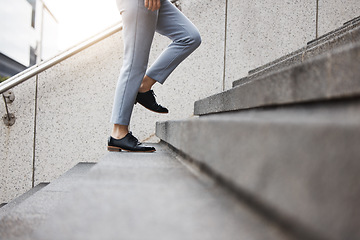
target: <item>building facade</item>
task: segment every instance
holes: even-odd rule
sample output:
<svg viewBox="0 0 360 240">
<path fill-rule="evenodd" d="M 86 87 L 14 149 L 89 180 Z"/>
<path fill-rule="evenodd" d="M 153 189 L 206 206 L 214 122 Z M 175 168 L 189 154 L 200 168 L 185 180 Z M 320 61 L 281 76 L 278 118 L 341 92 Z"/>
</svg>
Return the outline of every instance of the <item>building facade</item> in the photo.
<svg viewBox="0 0 360 240">
<path fill-rule="evenodd" d="M 1 35 L 0 36 L 0 76 L 5 77 L 9 77 L 18 73 L 42 60 L 50 57 L 58 52 L 57 41 L 58 23 L 55 17 L 47 7 L 41 0 L 0 0 L 0 13 L 2 17 L 0 24 Z"/>
</svg>

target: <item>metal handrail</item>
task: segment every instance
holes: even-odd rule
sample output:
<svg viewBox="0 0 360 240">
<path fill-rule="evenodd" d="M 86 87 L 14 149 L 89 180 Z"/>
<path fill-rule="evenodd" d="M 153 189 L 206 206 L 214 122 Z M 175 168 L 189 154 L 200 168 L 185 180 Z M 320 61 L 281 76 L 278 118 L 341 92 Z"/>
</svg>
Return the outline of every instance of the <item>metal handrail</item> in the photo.
<svg viewBox="0 0 360 240">
<path fill-rule="evenodd" d="M 48 69 L 53 66 L 74 55 L 89 47 L 106 38 L 122 30 L 122 23 L 120 22 L 115 25 L 110 27 L 102 32 L 84 41 L 52 58 L 48 60 L 40 62 L 40 63 L 33 66 L 23 71 L 1 83 L 0 84 L 0 94 L 1 94 L 10 89 L 27 80 Z"/>
</svg>

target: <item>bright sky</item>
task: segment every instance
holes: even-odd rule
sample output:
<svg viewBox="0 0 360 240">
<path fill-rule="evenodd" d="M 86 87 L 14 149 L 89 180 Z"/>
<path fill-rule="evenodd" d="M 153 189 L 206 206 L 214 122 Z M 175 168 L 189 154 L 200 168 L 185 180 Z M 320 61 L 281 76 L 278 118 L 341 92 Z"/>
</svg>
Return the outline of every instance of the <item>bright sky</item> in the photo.
<svg viewBox="0 0 360 240">
<path fill-rule="evenodd" d="M 100 32 L 110 26 L 113 25 L 121 20 L 116 4 L 116 0 L 43 0 L 53 14 L 57 19 L 59 23 L 59 47 L 62 51 L 91 36 Z"/>
</svg>

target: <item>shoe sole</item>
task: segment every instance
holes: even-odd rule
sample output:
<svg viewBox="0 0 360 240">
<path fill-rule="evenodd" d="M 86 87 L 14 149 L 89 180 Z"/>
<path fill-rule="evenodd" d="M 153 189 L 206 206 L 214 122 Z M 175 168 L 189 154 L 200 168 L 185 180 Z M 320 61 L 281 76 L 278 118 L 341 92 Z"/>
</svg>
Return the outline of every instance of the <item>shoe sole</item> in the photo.
<svg viewBox="0 0 360 240">
<path fill-rule="evenodd" d="M 152 112 L 163 114 L 167 114 L 170 112 L 158 112 L 153 110 L 146 107 L 140 103 L 139 102 L 135 102 L 135 105 L 138 103 L 142 106 L 148 110 Z"/>
<path fill-rule="evenodd" d="M 109 146 L 107 147 L 108 151 L 113 152 L 119 152 L 123 151 L 130 152 L 155 152 L 156 150 L 157 149 L 145 151 L 135 151 L 124 149 L 117 147 L 111 146 Z"/>
</svg>

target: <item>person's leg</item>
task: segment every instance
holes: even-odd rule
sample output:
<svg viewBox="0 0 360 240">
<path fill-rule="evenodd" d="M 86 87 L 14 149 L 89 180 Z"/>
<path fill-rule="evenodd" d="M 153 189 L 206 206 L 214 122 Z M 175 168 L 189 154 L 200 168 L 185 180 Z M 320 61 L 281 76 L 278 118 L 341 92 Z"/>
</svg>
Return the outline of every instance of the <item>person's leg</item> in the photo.
<svg viewBox="0 0 360 240">
<path fill-rule="evenodd" d="M 153 79 L 146 75 L 145 75 L 141 84 L 139 88 L 139 92 L 142 93 L 149 91 L 156 82 L 157 81 Z"/>
<path fill-rule="evenodd" d="M 123 64 L 118 81 L 115 93 L 111 122 L 114 123 L 113 129 L 108 141 L 108 151 L 123 151 L 121 150 L 140 152 L 153 152 L 156 148 L 144 146 L 130 133 L 128 127 L 135 100 L 140 85 L 144 76 L 147 66 L 150 49 L 156 26 L 158 11 L 153 12 L 144 7 L 144 0 L 116 0 L 122 17 L 123 23 L 123 29 L 124 53 Z"/>
<path fill-rule="evenodd" d="M 153 80 L 155 80 L 162 84 L 175 68 L 201 44 L 201 38 L 198 30 L 190 20 L 172 4 L 168 0 L 164 0 L 159 11 L 156 29 L 157 32 L 168 37 L 173 41 L 162 53 L 147 71 L 144 80 L 148 77 Z M 139 90 L 146 91 L 149 86 Z"/>
<path fill-rule="evenodd" d="M 124 125 L 114 124 L 113 127 L 112 131 L 111 136 L 116 139 L 120 139 L 126 136 L 129 132 L 129 130 L 128 125 Z"/>
<path fill-rule="evenodd" d="M 114 125 L 113 133 L 115 138 L 119 138 L 126 134 L 137 93 L 146 71 L 150 49 L 157 23 L 158 11 L 151 11 L 144 7 L 144 0 L 117 0 L 118 5 L 123 21 L 123 29 L 124 53 L 123 64 L 118 81 L 116 89 L 112 114 L 111 121 Z"/>
<path fill-rule="evenodd" d="M 201 39 L 200 35 L 196 27 L 173 5 L 167 0 L 161 0 L 162 5 L 159 12 L 156 30 L 159 33 L 168 37 L 173 41 L 163 52 L 147 72 L 140 86 L 137 101 L 138 102 L 149 110 L 159 113 L 168 113 L 168 109 L 163 107 L 156 102 L 154 95 L 151 89 L 156 82 L 157 81 L 162 84 L 176 67 L 201 44 Z"/>
</svg>

